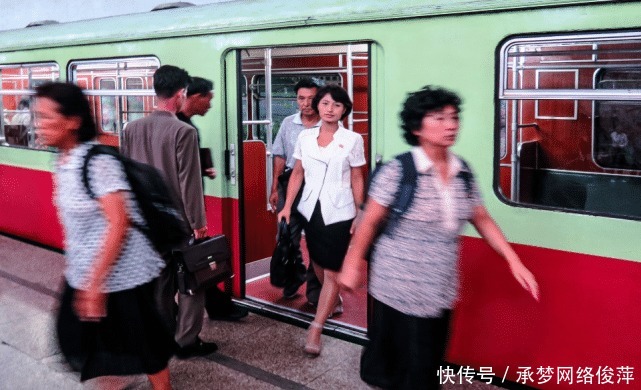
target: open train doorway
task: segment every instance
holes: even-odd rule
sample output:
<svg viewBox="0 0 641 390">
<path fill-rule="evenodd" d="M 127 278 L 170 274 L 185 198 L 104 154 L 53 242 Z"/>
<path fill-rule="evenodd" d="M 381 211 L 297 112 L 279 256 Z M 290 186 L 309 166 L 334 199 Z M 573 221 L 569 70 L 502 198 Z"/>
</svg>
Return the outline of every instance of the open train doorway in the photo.
<svg viewBox="0 0 641 390">
<path fill-rule="evenodd" d="M 344 127 L 361 135 L 364 140 L 368 164 L 362 169 L 369 167 L 370 145 L 370 45 L 365 43 L 335 45 L 238 49 L 237 56 L 238 107 L 242 111 L 239 126 L 241 162 L 239 178 L 241 182 L 241 223 L 245 271 L 245 297 L 247 301 L 268 311 L 296 319 L 312 321 L 316 308 L 308 300 L 305 283 L 297 292 L 286 297 L 282 289 L 270 285 L 269 265 L 276 242 L 277 220 L 268 200 L 272 192 L 273 174 L 273 143 L 284 119 L 299 112 L 294 85 L 302 79 L 309 78 L 320 86 L 331 84 L 339 85 L 347 91 L 354 103 L 353 112 L 341 123 Z M 327 325 L 341 332 L 364 334 L 367 322 L 367 292 L 365 287 L 355 293 L 343 294 L 344 312 L 330 319 Z M 304 263 L 309 265 L 309 256 L 306 249 L 306 240 L 303 232 L 301 246 Z"/>
</svg>

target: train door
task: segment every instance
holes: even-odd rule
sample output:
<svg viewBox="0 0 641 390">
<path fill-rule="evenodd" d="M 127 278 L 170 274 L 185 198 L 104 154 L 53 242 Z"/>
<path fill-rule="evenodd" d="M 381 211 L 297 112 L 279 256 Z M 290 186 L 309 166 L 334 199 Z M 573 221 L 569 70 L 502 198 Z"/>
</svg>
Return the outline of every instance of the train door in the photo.
<svg viewBox="0 0 641 390">
<path fill-rule="evenodd" d="M 337 84 L 346 89 L 354 102 L 354 111 L 344 122 L 345 127 L 360 134 L 364 139 L 368 162 L 370 146 L 369 103 L 370 57 L 368 44 L 347 44 L 339 45 L 292 47 L 250 48 L 236 51 L 235 92 L 238 117 L 229 119 L 238 121 L 239 185 L 241 245 L 243 252 L 241 262 L 244 266 L 245 279 L 244 294 L 248 304 L 289 318 L 307 321 L 313 319 L 314 307 L 308 304 L 303 285 L 293 299 L 284 299 L 282 289 L 271 286 L 269 279 L 269 264 L 276 241 L 277 227 L 276 217 L 269 205 L 272 182 L 272 144 L 284 118 L 297 112 L 296 94 L 293 86 L 302 78 L 312 78 L 318 85 Z M 364 290 L 344 297 L 346 309 L 344 314 L 331 321 L 337 331 L 362 333 L 366 330 L 367 294 Z M 307 243 L 302 239 L 303 257 L 306 263 L 310 260 L 305 249 Z"/>
</svg>

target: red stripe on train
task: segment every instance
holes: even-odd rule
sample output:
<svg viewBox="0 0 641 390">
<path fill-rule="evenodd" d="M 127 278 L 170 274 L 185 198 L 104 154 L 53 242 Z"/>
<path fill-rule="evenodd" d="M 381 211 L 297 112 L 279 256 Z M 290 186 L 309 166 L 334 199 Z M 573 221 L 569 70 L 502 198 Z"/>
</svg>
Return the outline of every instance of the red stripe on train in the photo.
<svg viewBox="0 0 641 390">
<path fill-rule="evenodd" d="M 63 245 L 63 234 L 52 199 L 53 184 L 50 172 L 0 165 L 0 231 L 38 242 L 52 247 L 61 249 Z"/>
<path fill-rule="evenodd" d="M 629 366 L 637 370 L 632 387 L 639 387 L 641 364 L 641 264 L 609 258 L 522 245 L 514 245 L 522 260 L 537 278 L 541 293 L 540 302 L 534 301 L 513 279 L 506 264 L 481 239 L 465 237 L 462 251 L 460 300 L 452 322 L 452 336 L 448 355 L 449 361 L 474 367 L 492 367 L 498 376 L 502 378 L 509 365 L 507 379 L 517 380 L 519 366 L 532 367 L 534 382 L 527 385 L 543 388 L 569 388 L 576 385 L 577 368 L 591 368 L 594 375 L 600 366 L 614 369 L 613 387 L 617 387 L 616 367 Z M 556 372 L 557 367 L 573 367 L 574 385 L 567 382 L 557 383 Z M 538 384 L 537 368 L 541 366 L 555 368 L 555 376 L 545 385 Z M 598 384 L 596 375 L 592 383 Z"/>
<path fill-rule="evenodd" d="M 505 263 L 481 239 L 468 237 L 463 240 L 461 267 L 461 298 L 454 313 L 448 361 L 476 368 L 488 367 L 501 378 L 508 369 L 507 379 L 517 380 L 519 367 L 531 367 L 533 382 L 527 382 L 530 386 L 544 388 L 569 388 L 576 385 L 576 370 L 590 367 L 595 375 L 599 367 L 609 366 L 614 370 L 613 387 L 617 387 L 616 367 L 628 366 L 641 370 L 641 284 L 641 264 L 609 258 L 522 245 L 513 245 L 523 261 L 537 277 L 541 292 L 541 301 L 536 303 L 513 279 Z M 0 165 L 0 230 L 54 247 L 62 247 L 62 233 L 52 201 L 52 180 L 49 172 Z M 237 276 L 231 283 L 236 296 L 243 296 L 244 284 L 241 277 L 239 204 L 237 199 L 209 197 L 205 198 L 210 233 L 226 233 L 234 250 L 234 270 Z M 555 369 L 555 376 L 546 384 L 538 384 L 537 368 L 549 366 Z M 558 367 L 573 368 L 574 384 L 557 381 L 556 374 Z M 631 388 L 641 379 L 634 379 Z"/>
</svg>

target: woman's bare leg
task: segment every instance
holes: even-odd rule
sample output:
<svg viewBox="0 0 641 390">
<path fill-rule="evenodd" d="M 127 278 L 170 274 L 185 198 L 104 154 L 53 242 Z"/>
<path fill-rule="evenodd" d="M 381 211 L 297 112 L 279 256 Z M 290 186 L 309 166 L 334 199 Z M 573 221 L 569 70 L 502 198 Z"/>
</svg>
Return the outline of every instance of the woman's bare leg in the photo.
<svg viewBox="0 0 641 390">
<path fill-rule="evenodd" d="M 314 321 L 308 332 L 306 347 L 306 351 L 314 349 L 309 347 L 317 347 L 320 353 L 321 337 L 323 327 L 327 319 L 333 311 L 338 301 L 338 297 L 340 289 L 336 279 L 336 272 L 323 269 L 314 262 L 314 270 L 323 270 L 324 278 Z"/>
</svg>

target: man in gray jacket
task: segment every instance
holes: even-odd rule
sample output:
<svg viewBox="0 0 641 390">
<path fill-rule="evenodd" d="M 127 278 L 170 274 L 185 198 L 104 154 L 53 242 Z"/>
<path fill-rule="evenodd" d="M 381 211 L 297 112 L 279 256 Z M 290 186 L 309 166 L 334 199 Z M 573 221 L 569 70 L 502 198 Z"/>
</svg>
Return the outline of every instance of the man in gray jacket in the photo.
<svg viewBox="0 0 641 390">
<path fill-rule="evenodd" d="M 204 78 L 194 76 L 187 89 L 185 102 L 177 114 L 177 118 L 193 127 L 198 131 L 198 128 L 192 123 L 191 118 L 196 115 L 203 116 L 208 112 L 211 107 L 211 101 L 214 96 L 214 86 L 212 81 Z M 235 304 L 229 294 L 220 290 L 217 286 L 213 286 L 205 291 L 205 309 L 210 319 L 215 320 L 222 320 L 235 321 L 248 316 L 248 310 Z M 215 168 L 212 167 L 202 170 L 201 174 L 211 179 L 215 178 L 217 174 Z"/>
<path fill-rule="evenodd" d="M 126 127 L 123 135 L 121 149 L 122 154 L 132 159 L 155 167 L 162 173 L 178 207 L 196 239 L 207 236 L 207 230 L 198 147 L 198 138 L 196 129 L 177 119 L 176 114 L 180 109 L 186 98 L 186 89 L 191 79 L 184 69 L 169 65 L 163 65 L 154 73 L 154 87 L 157 97 L 157 107 L 151 114 L 144 118 L 130 122 Z M 178 294 L 178 308 L 177 319 L 174 300 L 177 290 L 175 271 L 168 254 L 163 254 L 170 265 L 164 269 L 159 279 L 157 299 L 163 317 L 169 327 L 175 330 L 175 339 L 179 347 L 176 357 L 183 358 L 207 355 L 217 350 L 217 344 L 202 341 L 198 336 L 203 326 L 205 294 L 201 290 L 194 295 Z"/>
</svg>

